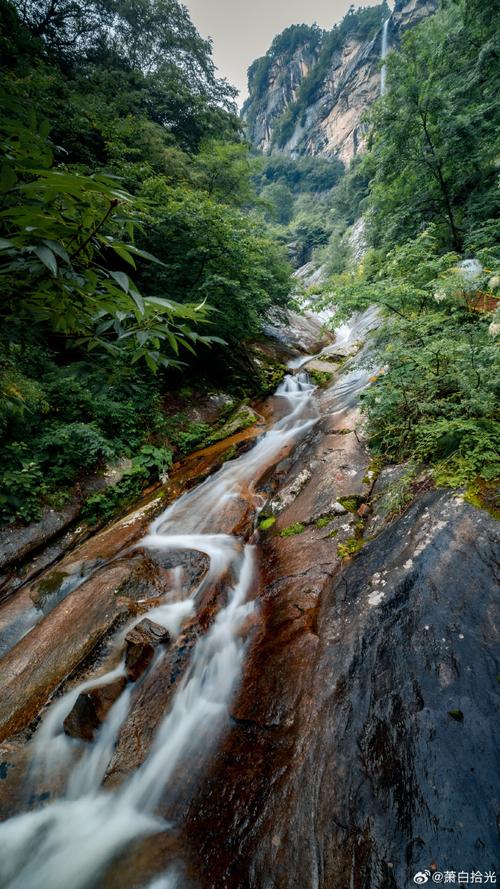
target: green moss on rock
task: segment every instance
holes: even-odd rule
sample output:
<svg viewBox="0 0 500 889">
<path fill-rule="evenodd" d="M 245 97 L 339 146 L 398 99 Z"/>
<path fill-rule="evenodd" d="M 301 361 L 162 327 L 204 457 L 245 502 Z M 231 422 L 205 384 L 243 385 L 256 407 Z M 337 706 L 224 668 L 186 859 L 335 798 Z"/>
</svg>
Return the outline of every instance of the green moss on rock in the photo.
<svg viewBox="0 0 500 889">
<path fill-rule="evenodd" d="M 277 520 L 275 516 L 267 516 L 265 517 L 261 517 L 259 520 L 258 526 L 261 531 L 266 531 L 273 527 Z"/>
<path fill-rule="evenodd" d="M 318 529 L 321 529 L 325 527 L 333 521 L 335 517 L 334 515 L 326 515 L 322 516 L 315 521 L 315 524 Z"/>
<path fill-rule="evenodd" d="M 239 407 L 229 418 L 223 425 L 208 435 L 204 443 L 206 445 L 210 445 L 241 432 L 257 423 L 259 419 L 258 415 L 248 405 L 244 404 Z"/>
<path fill-rule="evenodd" d="M 227 462 L 232 459 L 236 456 L 237 449 L 236 444 L 232 444 L 223 454 L 221 459 L 223 463 Z"/>
<path fill-rule="evenodd" d="M 353 513 L 357 513 L 357 511 L 361 505 L 366 500 L 362 496 L 356 495 L 352 495 L 348 497 L 342 497 L 338 498 L 338 502 L 349 512 Z"/>
<path fill-rule="evenodd" d="M 289 526 L 281 531 L 280 536 L 283 538 L 285 538 L 293 536 L 298 535 L 304 532 L 306 527 L 303 523 L 298 522 Z"/>
<path fill-rule="evenodd" d="M 39 605 L 43 602 L 45 598 L 56 592 L 61 586 L 65 579 L 69 576 L 66 572 L 55 570 L 45 577 L 39 584 L 36 590 L 32 595 L 33 602 Z"/>
<path fill-rule="evenodd" d="M 353 537 L 343 543 L 339 544 L 337 552 L 340 558 L 343 559 L 349 558 L 357 553 L 364 547 L 364 542 L 361 538 Z"/>
<path fill-rule="evenodd" d="M 325 371 L 321 371 L 314 369 L 308 371 L 312 381 L 315 385 L 321 388 L 327 388 L 332 379 L 333 375 L 332 373 Z"/>
</svg>

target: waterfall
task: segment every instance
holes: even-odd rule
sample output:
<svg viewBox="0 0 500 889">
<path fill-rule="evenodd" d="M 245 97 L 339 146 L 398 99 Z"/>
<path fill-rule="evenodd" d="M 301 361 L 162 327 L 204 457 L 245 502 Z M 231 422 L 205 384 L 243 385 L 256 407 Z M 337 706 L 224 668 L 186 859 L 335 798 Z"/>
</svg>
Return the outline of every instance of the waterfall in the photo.
<svg viewBox="0 0 500 889">
<path fill-rule="evenodd" d="M 384 62 L 386 58 L 388 50 L 388 31 L 390 19 L 389 17 L 384 23 L 382 33 L 381 60 Z M 387 67 L 385 63 L 381 70 L 381 94 L 383 97 L 386 93 L 386 83 Z"/>
</svg>

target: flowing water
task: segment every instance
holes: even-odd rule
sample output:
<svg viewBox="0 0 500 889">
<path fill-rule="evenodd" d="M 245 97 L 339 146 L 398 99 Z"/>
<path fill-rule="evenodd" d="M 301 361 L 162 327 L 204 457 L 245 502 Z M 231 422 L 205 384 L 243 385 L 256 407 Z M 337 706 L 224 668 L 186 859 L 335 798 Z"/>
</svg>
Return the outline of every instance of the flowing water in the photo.
<svg viewBox="0 0 500 889">
<path fill-rule="evenodd" d="M 138 838 L 168 831 L 171 826 L 156 813 L 175 797 L 178 772 L 194 758 L 206 760 L 228 722 L 228 707 L 241 677 L 246 647 L 243 629 L 254 609 L 258 584 L 256 543 L 226 532 L 227 518 L 243 508 L 255 515 L 264 503 L 257 484 L 315 425 L 319 417 L 314 390 L 305 373 L 287 376 L 276 394 L 284 407 L 283 415 L 248 452 L 225 465 L 201 485 L 180 497 L 151 524 L 148 534 L 137 545 L 160 557 L 164 553 L 200 553 L 208 559 L 208 568 L 195 590 L 183 580 L 182 567 L 175 568 L 173 586 L 162 603 L 148 613 L 149 618 L 165 627 L 174 639 L 181 631 L 184 622 L 196 615 L 205 592 L 216 583 L 225 584 L 224 602 L 206 632 L 198 637 L 186 670 L 175 691 L 144 762 L 117 789 L 105 790 L 102 785 L 122 728 L 130 710 L 134 686 L 129 683 L 91 743 L 84 744 L 64 734 L 63 723 L 81 693 L 124 676 L 123 662 L 98 679 L 88 679 L 51 704 L 33 740 L 29 793 L 41 776 L 64 788 L 57 799 L 39 809 L 16 816 L 0 825 L 0 887 L 9 889 L 95 889 L 112 863 Z M 367 384 L 369 371 L 358 368 L 353 358 L 331 391 L 335 411 L 347 408 Z M 370 309 L 340 330 L 337 344 L 349 346 L 359 341 L 377 322 L 377 313 Z M 174 861 L 171 869 L 144 889 L 172 889 L 183 884 Z M 150 669 L 156 670 L 163 655 L 158 655 Z"/>
<path fill-rule="evenodd" d="M 384 62 L 387 56 L 388 48 L 388 33 L 390 18 L 388 18 L 384 23 L 382 33 L 381 58 L 382 62 Z M 380 88 L 382 97 L 386 94 L 386 87 L 387 67 L 384 63 L 381 70 L 381 84 Z"/>
<path fill-rule="evenodd" d="M 181 760 L 188 760 L 195 749 L 206 754 L 224 723 L 227 707 L 240 676 L 245 649 L 241 629 L 255 605 L 249 597 L 257 581 L 255 547 L 230 534 L 216 532 L 227 509 L 243 498 L 250 498 L 257 509 L 260 503 L 254 482 L 315 424 L 317 417 L 312 386 L 305 375 L 288 376 L 275 394 L 285 401 L 286 413 L 261 439 L 252 450 L 226 465 L 199 487 L 178 499 L 155 521 L 140 546 L 158 552 L 199 552 L 209 557 L 209 569 L 195 592 L 158 607 L 147 615 L 176 635 L 185 619 L 194 613 L 204 589 L 226 576 L 230 578 L 226 604 L 217 615 L 209 630 L 197 641 L 189 665 L 143 765 L 119 789 L 106 793 L 101 786 L 119 733 L 130 707 L 130 686 L 114 704 L 94 743 L 81 752 L 81 744 L 63 735 L 63 722 L 82 691 L 107 683 L 123 675 L 123 664 L 99 678 L 85 681 L 52 705 L 34 739 L 32 773 L 68 773 L 64 795 L 39 810 L 16 816 L 0 826 L 0 885 L 6 889 L 80 889 L 96 885 L 102 871 L 135 838 L 167 830 L 168 825 L 154 813 L 159 800 L 167 797 Z M 174 872 L 156 881 L 157 887 L 176 885 Z"/>
</svg>

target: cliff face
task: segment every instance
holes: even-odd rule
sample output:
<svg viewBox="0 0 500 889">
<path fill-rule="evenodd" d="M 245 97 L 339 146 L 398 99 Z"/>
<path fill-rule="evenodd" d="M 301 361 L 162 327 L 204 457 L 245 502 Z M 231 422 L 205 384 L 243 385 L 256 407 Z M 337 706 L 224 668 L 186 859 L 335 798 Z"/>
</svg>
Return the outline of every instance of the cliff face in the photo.
<svg viewBox="0 0 500 889">
<path fill-rule="evenodd" d="M 274 61 L 269 71 L 268 80 L 265 92 L 261 99 L 254 100 L 251 95 L 244 116 L 248 127 L 250 142 L 265 152 L 270 151 L 272 143 L 274 125 L 287 108 L 295 102 L 300 85 L 315 63 L 317 58 L 317 51 L 313 50 L 310 45 L 306 44 L 297 48 L 290 58 L 281 57 Z"/>
<path fill-rule="evenodd" d="M 368 35 L 346 29 L 342 39 L 330 40 L 331 53 L 327 42 L 332 35 L 324 34 L 321 45 L 312 50 L 309 44 L 297 46 L 292 54 L 280 53 L 269 64 L 267 82 L 257 96 L 250 83 L 250 96 L 243 110 L 249 141 L 265 153 L 282 151 L 290 155 L 336 156 L 348 164 L 362 147 L 365 134 L 362 117 L 373 101 L 380 95 L 381 83 L 380 65 L 382 45 L 383 20 L 388 8 L 383 5 L 378 7 L 379 19 L 374 21 Z M 387 36 L 389 49 L 397 47 L 404 32 L 435 11 L 438 0 L 397 0 L 389 18 Z M 339 27 L 337 34 L 342 34 L 343 22 Z"/>
</svg>

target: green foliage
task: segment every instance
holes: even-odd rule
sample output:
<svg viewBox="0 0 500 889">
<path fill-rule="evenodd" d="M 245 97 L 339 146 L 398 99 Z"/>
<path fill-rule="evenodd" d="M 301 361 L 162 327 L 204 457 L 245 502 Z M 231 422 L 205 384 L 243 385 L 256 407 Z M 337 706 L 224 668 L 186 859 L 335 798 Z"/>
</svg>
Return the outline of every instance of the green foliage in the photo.
<svg viewBox="0 0 500 889">
<path fill-rule="evenodd" d="M 332 380 L 332 373 L 325 371 L 319 371 L 315 369 L 308 371 L 311 378 L 313 383 L 321 388 L 327 388 Z"/>
<path fill-rule="evenodd" d="M 253 163 L 252 174 L 259 193 L 266 184 L 283 183 L 291 190 L 294 195 L 310 192 L 316 193 L 329 190 L 335 186 L 341 178 L 344 171 L 344 167 L 341 161 L 336 158 L 323 159 L 310 156 L 293 159 L 283 154 L 275 154 L 268 157 L 256 158 Z"/>
<path fill-rule="evenodd" d="M 121 481 L 103 491 L 88 498 L 81 512 L 81 518 L 91 525 L 109 521 L 117 515 L 122 509 L 131 504 L 140 496 L 148 475 L 142 467 L 135 466 L 125 473 Z"/>
<path fill-rule="evenodd" d="M 144 184 L 143 196 L 152 202 L 146 215 L 147 229 L 140 243 L 162 260 L 162 265 L 153 270 L 144 268 L 140 277 L 141 283 L 157 300 L 168 290 L 172 299 L 208 301 L 217 311 L 214 317 L 217 332 L 226 342 L 237 343 L 259 333 L 262 320 L 272 306 L 286 304 L 290 287 L 289 270 L 280 250 L 262 231 L 262 226 L 232 206 L 214 202 L 208 195 L 185 188 L 170 186 L 163 178 L 155 177 Z"/>
<path fill-rule="evenodd" d="M 439 252 L 439 238 L 430 230 L 419 237 L 392 250 L 377 270 L 370 268 L 370 281 L 359 271 L 330 281 L 326 304 L 333 298 L 339 308 L 338 317 L 374 304 L 379 305 L 387 320 L 378 332 L 375 340 L 376 352 L 382 372 L 375 375 L 376 381 L 363 397 L 363 407 L 368 417 L 371 445 L 374 451 L 392 461 L 410 460 L 433 463 L 436 482 L 460 486 L 478 477 L 488 481 L 500 475 L 499 435 L 497 414 L 499 367 L 498 348 L 491 330 L 492 314 L 476 310 L 477 291 L 493 300 L 494 293 L 487 287 L 496 280 L 491 268 L 469 281 L 458 265 L 457 254 Z"/>
<path fill-rule="evenodd" d="M 255 100 L 261 99 L 269 85 L 269 75 L 275 61 L 279 59 L 285 63 L 291 59 L 296 50 L 300 47 L 307 47 L 311 53 L 315 53 L 320 45 L 324 32 L 316 25 L 310 26 L 302 24 L 289 26 L 280 34 L 275 37 L 269 50 L 265 56 L 254 61 L 248 70 L 248 83 L 249 91 L 252 97 L 252 105 L 248 104 L 246 110 L 251 109 Z"/>
<path fill-rule="evenodd" d="M 75 340 L 79 345 L 111 352 L 129 351 L 133 362 L 143 358 L 153 371 L 160 364 L 169 364 L 169 358 L 161 352 L 163 345 L 178 355 L 179 345 L 198 336 L 187 326 L 186 321 L 204 320 L 204 312 L 196 306 L 178 306 L 173 301 L 143 298 L 129 274 L 130 267 L 136 268 L 135 257 L 152 258 L 119 236 L 120 228 L 132 236 L 137 219 L 131 211 L 124 210 L 117 224 L 111 225 L 117 210 L 129 204 L 130 198 L 111 178 L 95 175 L 90 177 L 55 167 L 47 139 L 49 126 L 46 121 L 39 124 L 33 110 L 22 118 L 11 99 L 5 96 L 1 143 L 5 155 L 0 174 L 3 209 L 0 214 L 0 276 L 3 282 L 4 298 L 0 312 L 6 325 L 36 325 Z M 112 265 L 116 257 L 122 267 Z"/>
<path fill-rule="evenodd" d="M 60 504 L 91 474 L 113 461 L 142 451 L 116 491 L 104 496 L 104 512 L 139 492 L 146 479 L 167 473 L 171 449 L 185 454 L 205 438 L 209 427 L 182 421 L 176 430 L 166 417 L 160 400 L 168 379 L 178 382 L 186 360 L 196 360 L 205 378 L 212 364 L 223 368 L 227 379 L 238 362 L 240 378 L 250 376 L 251 366 L 241 358 L 246 338 L 260 332 L 261 323 L 272 303 L 285 304 L 289 288 L 289 270 L 281 250 L 267 234 L 252 179 L 248 148 L 241 143 L 232 87 L 217 77 L 209 43 L 198 36 L 185 7 L 176 0 L 82 0 L 0 2 L 0 38 L 2 85 L 0 192 L 0 259 L 2 343 L 0 349 L 0 438 L 4 458 L 0 473 L 0 521 L 32 520 L 45 505 Z M 208 359 L 208 346 L 220 356 Z"/>
<path fill-rule="evenodd" d="M 332 158 L 327 160 L 311 157 L 293 159 L 283 155 L 276 154 L 254 159 L 252 166 L 252 178 L 268 223 L 274 223 L 274 236 L 282 243 L 293 246 L 294 265 L 300 265 L 310 260 L 312 251 L 328 242 L 334 223 L 331 213 L 331 190 L 339 181 L 343 173 L 343 165 L 338 159 Z"/>
<path fill-rule="evenodd" d="M 218 203 L 225 204 L 241 208 L 252 204 L 256 198 L 250 178 L 251 167 L 247 147 L 240 143 L 226 143 L 222 141 L 213 139 L 207 139 L 202 142 L 199 152 L 194 160 L 194 172 L 192 177 L 195 183 L 205 190 L 212 199 Z"/>
<path fill-rule="evenodd" d="M 498 216 L 497 160 L 499 151 L 500 113 L 497 99 L 500 82 L 498 61 L 500 12 L 496 4 L 489 17 L 470 14 L 471 2 L 463 0 L 455 4 L 445 4 L 441 10 L 405 35 L 401 52 L 388 56 L 388 92 L 383 101 L 377 103 L 372 116 L 372 152 L 375 174 L 371 188 L 370 216 L 374 243 L 386 248 L 414 236 L 433 222 L 437 227 L 443 247 L 461 251 L 470 229 Z"/>
<path fill-rule="evenodd" d="M 0 442 L 3 458 L 0 474 L 0 520 L 10 522 L 20 519 L 27 521 L 38 518 L 43 504 L 58 508 L 68 498 L 67 489 L 110 462 L 124 456 L 129 456 L 139 449 L 146 435 L 159 435 L 164 415 L 159 411 L 158 384 L 144 371 L 114 362 L 106 366 L 60 368 L 47 350 L 33 345 L 23 349 L 16 342 L 3 347 L 0 356 Z M 147 447 L 140 459 L 159 460 L 156 447 L 150 452 Z"/>
<path fill-rule="evenodd" d="M 143 446 L 134 458 L 134 466 L 142 470 L 146 473 L 148 478 L 165 480 L 173 461 L 173 454 L 171 449 L 166 447 L 159 447 L 149 444 Z"/>
<path fill-rule="evenodd" d="M 88 498 L 82 510 L 82 518 L 90 524 L 102 523 L 110 520 L 118 513 L 133 503 L 140 495 L 146 483 L 159 480 L 165 481 L 167 477 L 167 471 L 172 466 L 173 454 L 169 448 L 144 445 L 133 459 L 132 467 L 125 471 L 120 481 L 101 492 Z"/>
<path fill-rule="evenodd" d="M 0 481 L 0 521 L 5 522 L 11 522 L 17 519 L 27 522 L 39 520 L 41 513 L 40 496 L 46 492 L 46 487 L 40 466 L 34 461 L 30 460 L 27 450 L 19 453 L 17 462 L 18 468 L 4 468 Z"/>
<path fill-rule="evenodd" d="M 164 420 L 162 427 L 170 445 L 178 450 L 181 455 L 187 454 L 196 448 L 201 446 L 206 440 L 211 428 L 207 423 L 189 420 L 185 414 L 178 413 Z"/>
</svg>

